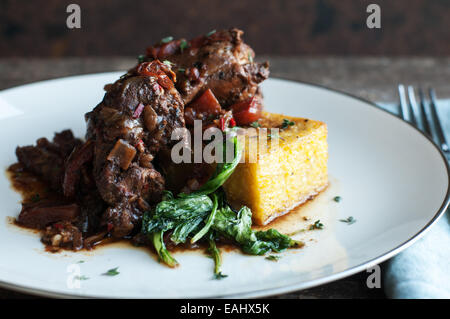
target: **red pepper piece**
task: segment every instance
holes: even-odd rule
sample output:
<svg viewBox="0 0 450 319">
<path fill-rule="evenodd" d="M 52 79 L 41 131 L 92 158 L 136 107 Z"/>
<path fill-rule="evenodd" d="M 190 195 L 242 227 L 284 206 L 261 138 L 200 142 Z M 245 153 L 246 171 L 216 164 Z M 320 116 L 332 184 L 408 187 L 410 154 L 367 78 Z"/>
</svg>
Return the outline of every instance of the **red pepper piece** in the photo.
<svg viewBox="0 0 450 319">
<path fill-rule="evenodd" d="M 220 128 L 223 132 L 226 128 L 225 121 L 224 117 L 221 117 L 219 121 L 220 125 Z"/>
<path fill-rule="evenodd" d="M 257 97 L 253 97 L 246 100 L 237 103 L 231 106 L 233 112 L 233 116 L 235 120 L 237 125 L 246 125 L 258 120 L 261 116 L 262 105 Z"/>
<path fill-rule="evenodd" d="M 144 108 L 144 105 L 141 103 L 139 103 L 134 112 L 132 117 L 135 119 L 140 117 L 141 114 Z"/>
</svg>

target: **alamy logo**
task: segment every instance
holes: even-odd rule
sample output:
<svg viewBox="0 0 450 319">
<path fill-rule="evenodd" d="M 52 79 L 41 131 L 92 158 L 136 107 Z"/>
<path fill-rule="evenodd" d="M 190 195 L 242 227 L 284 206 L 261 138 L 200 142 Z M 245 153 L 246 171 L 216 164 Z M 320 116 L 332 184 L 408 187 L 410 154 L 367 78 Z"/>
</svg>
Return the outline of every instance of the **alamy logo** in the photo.
<svg viewBox="0 0 450 319">
<path fill-rule="evenodd" d="M 71 14 L 67 17 L 66 22 L 66 24 L 69 29 L 72 29 L 77 28 L 77 29 L 81 28 L 81 9 L 79 5 L 77 4 L 69 4 L 66 9 L 66 12 Z"/>
<path fill-rule="evenodd" d="M 182 163 L 230 163 L 234 157 L 234 146 L 233 139 L 236 137 L 240 146 L 245 149 L 247 155 L 240 158 L 240 162 L 251 163 L 256 163 L 259 156 L 266 154 L 270 148 L 275 150 L 279 147 L 280 132 L 280 128 L 259 128 L 257 129 L 252 127 L 244 129 L 239 127 L 229 128 L 223 131 L 215 127 L 211 127 L 203 131 L 201 120 L 195 120 L 194 123 L 193 135 L 187 128 L 178 128 L 173 131 L 171 137 L 172 141 L 179 141 L 171 148 L 171 158 L 173 162 L 177 164 Z"/>
<path fill-rule="evenodd" d="M 373 29 L 375 28 L 380 29 L 381 27 L 381 9 L 379 5 L 377 4 L 371 4 L 367 6 L 366 12 L 371 14 L 367 17 L 366 22 L 366 24 L 369 29 Z"/>
<path fill-rule="evenodd" d="M 80 289 L 81 287 L 81 281 L 89 279 L 89 278 L 81 274 L 81 267 L 77 264 L 71 264 L 67 266 L 66 271 L 68 274 L 66 281 L 67 288 L 72 289 Z"/>
<path fill-rule="evenodd" d="M 379 265 L 376 265 L 372 267 L 367 269 L 366 271 L 369 273 L 371 273 L 368 277 L 366 281 L 366 283 L 367 287 L 371 289 L 376 288 L 381 288 L 381 269 Z"/>
</svg>

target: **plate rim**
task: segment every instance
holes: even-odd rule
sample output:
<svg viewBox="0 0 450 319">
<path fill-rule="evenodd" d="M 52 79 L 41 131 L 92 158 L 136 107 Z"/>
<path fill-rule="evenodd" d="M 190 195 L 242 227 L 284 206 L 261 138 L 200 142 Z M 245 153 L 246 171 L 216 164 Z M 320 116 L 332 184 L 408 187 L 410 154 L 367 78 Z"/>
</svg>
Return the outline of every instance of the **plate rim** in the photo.
<svg viewBox="0 0 450 319">
<path fill-rule="evenodd" d="M 219 295 L 206 297 L 207 298 L 253 298 L 266 297 L 310 288 L 335 281 L 352 275 L 372 267 L 391 258 L 412 245 L 426 234 L 429 230 L 444 214 L 450 203 L 450 164 L 442 150 L 439 147 L 430 137 L 408 122 L 398 117 L 393 113 L 380 107 L 374 102 L 359 96 L 320 84 L 277 77 L 271 77 L 272 80 L 279 80 L 296 84 L 300 84 L 333 92 L 340 95 L 355 99 L 378 111 L 386 113 L 401 122 L 405 123 L 418 133 L 422 135 L 439 153 L 446 169 L 447 177 L 448 181 L 446 195 L 440 207 L 431 220 L 415 234 L 405 241 L 394 248 L 370 260 L 328 276 L 312 280 L 280 286 L 280 287 L 251 290 L 244 292 Z M 37 296 L 61 298 L 115 298 L 109 296 L 82 294 L 69 294 L 62 292 L 55 292 L 43 289 L 28 287 L 24 285 L 14 284 L 4 281 L 0 281 L 0 287 L 15 291 L 29 294 Z M 70 79 L 80 77 L 105 75 L 122 72 L 120 71 L 80 74 L 69 76 L 53 78 L 45 80 L 33 82 L 0 90 L 0 95 L 16 89 L 66 79 Z M 206 298 L 200 296 L 191 298 Z"/>
</svg>

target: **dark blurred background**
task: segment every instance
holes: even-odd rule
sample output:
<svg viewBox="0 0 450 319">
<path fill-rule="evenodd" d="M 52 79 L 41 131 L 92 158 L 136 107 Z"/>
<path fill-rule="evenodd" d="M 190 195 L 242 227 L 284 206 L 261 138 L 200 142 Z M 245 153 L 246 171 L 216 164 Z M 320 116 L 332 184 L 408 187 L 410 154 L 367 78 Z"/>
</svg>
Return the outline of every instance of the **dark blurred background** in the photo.
<svg viewBox="0 0 450 319">
<path fill-rule="evenodd" d="M 0 0 L 0 57 L 54 57 L 77 56 L 107 56 L 136 55 L 143 52 L 146 46 L 166 36 L 187 38 L 213 30 L 235 26 L 245 31 L 245 39 L 259 55 L 412 55 L 419 56 L 428 55 L 437 56 L 450 55 L 450 0 L 304 0 L 251 0 L 243 1 L 227 0 L 193 0 L 187 1 L 165 0 L 161 1 L 143 0 L 128 1 L 118 0 L 40 0 Z M 368 29 L 366 25 L 366 8 L 371 2 L 381 5 L 381 29 Z M 67 29 L 66 24 L 66 8 L 71 2 L 81 6 L 81 29 Z"/>
</svg>

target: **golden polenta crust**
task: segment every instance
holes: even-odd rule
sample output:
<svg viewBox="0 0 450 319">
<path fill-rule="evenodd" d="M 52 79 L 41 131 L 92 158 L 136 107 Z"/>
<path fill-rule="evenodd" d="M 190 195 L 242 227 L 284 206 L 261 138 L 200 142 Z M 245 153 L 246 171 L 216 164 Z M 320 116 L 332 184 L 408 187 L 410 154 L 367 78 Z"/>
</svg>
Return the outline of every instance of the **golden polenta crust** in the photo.
<svg viewBox="0 0 450 319">
<path fill-rule="evenodd" d="M 233 173 L 223 186 L 229 201 L 236 208 L 243 205 L 248 206 L 252 211 L 254 224 L 265 225 L 275 218 L 286 213 L 291 209 L 314 197 L 328 185 L 327 163 L 328 159 L 327 128 L 325 123 L 302 118 L 291 117 L 279 114 L 264 112 L 262 117 L 259 121 L 261 128 L 250 128 L 246 130 L 244 142 L 241 137 L 241 143 L 245 144 L 243 157 L 245 162 L 241 161 Z M 289 125 L 284 129 L 280 129 L 278 136 L 274 135 L 265 143 L 254 143 L 261 140 L 261 134 L 270 134 L 270 128 L 276 127 L 281 128 L 284 119 L 294 122 L 294 125 Z"/>
</svg>

